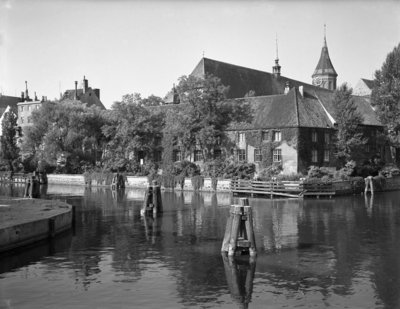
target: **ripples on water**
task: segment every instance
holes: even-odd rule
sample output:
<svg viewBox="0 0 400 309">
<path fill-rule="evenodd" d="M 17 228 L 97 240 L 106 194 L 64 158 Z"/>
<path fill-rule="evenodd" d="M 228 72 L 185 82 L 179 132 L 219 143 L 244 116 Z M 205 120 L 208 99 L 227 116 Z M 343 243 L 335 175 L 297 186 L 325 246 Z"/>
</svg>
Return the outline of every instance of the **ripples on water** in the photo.
<svg viewBox="0 0 400 309">
<path fill-rule="evenodd" d="M 234 202 L 229 194 L 194 193 L 188 192 L 163 193 L 164 213 L 156 219 L 140 217 L 139 212 L 144 191 L 127 190 L 114 193 L 106 189 L 60 186 L 42 187 L 42 196 L 61 199 L 77 207 L 77 218 L 74 230 L 54 239 L 0 258 L 0 308 L 219 308 L 367 308 L 400 308 L 400 239 L 399 192 L 377 194 L 373 200 L 361 196 L 343 197 L 330 200 L 289 200 L 249 199 L 253 207 L 254 225 L 258 255 L 254 262 L 242 257 L 232 260 L 221 256 L 220 251 L 230 204 Z M 0 187 L 1 194 L 21 196 L 23 191 L 21 187 Z"/>
</svg>

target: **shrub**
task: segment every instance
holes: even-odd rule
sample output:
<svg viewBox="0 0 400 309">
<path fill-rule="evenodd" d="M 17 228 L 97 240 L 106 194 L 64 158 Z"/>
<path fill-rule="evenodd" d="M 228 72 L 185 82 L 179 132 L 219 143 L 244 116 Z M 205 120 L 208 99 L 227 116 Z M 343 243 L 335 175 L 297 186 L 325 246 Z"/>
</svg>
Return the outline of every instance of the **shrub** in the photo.
<svg viewBox="0 0 400 309">
<path fill-rule="evenodd" d="M 276 176 L 276 179 L 279 181 L 298 181 L 302 178 L 304 178 L 304 175 L 300 173 L 294 173 L 290 174 L 281 174 Z"/>
<path fill-rule="evenodd" d="M 175 181 L 177 185 L 178 183 L 180 187 L 183 191 L 185 180 L 185 175 L 182 174 L 180 175 L 175 176 Z"/>
<path fill-rule="evenodd" d="M 374 190 L 376 191 L 380 191 L 383 190 L 386 184 L 386 180 L 384 176 L 380 175 L 376 176 L 374 176 L 373 179 Z"/>
<path fill-rule="evenodd" d="M 229 164 L 228 162 L 223 160 L 218 159 L 213 161 L 207 162 L 205 162 L 203 166 L 203 175 L 207 177 L 222 177 L 226 168 Z"/>
<path fill-rule="evenodd" d="M 381 173 L 381 174 L 386 177 L 390 177 L 399 176 L 400 175 L 400 171 L 398 167 L 396 165 L 392 164 L 391 165 L 387 165 L 382 168 Z"/>
<path fill-rule="evenodd" d="M 232 163 L 232 164 L 227 165 L 224 170 L 223 177 L 226 178 L 231 178 L 248 179 L 252 179 L 254 175 L 255 171 L 255 166 L 253 163 L 249 163 L 239 164 Z"/>
<path fill-rule="evenodd" d="M 307 177 L 310 178 L 323 178 L 325 175 L 326 177 L 327 178 L 333 178 L 334 174 L 334 173 L 331 168 L 324 167 L 310 166 L 308 172 Z"/>
<path fill-rule="evenodd" d="M 269 180 L 273 177 L 277 176 L 282 170 L 283 169 L 281 164 L 274 164 L 260 170 L 257 178 L 263 181 Z"/>
<path fill-rule="evenodd" d="M 169 173 L 163 173 L 165 174 L 161 175 L 161 183 L 164 188 L 173 189 L 175 188 L 176 184 L 175 180 L 175 176 Z"/>
<path fill-rule="evenodd" d="M 173 167 L 173 171 L 174 175 L 182 175 L 186 177 L 190 177 L 201 174 L 200 173 L 200 168 L 195 163 L 188 161 L 185 160 L 185 161 L 176 162 Z"/>
<path fill-rule="evenodd" d="M 363 177 L 359 177 L 359 176 L 357 177 L 351 177 L 350 180 L 352 185 L 353 191 L 353 192 L 358 193 L 362 192 L 364 190 L 365 186 L 365 181 Z"/>
<path fill-rule="evenodd" d="M 204 177 L 200 175 L 196 175 L 196 176 L 191 177 L 192 186 L 195 191 L 197 191 L 203 187 L 204 183 Z"/>
</svg>

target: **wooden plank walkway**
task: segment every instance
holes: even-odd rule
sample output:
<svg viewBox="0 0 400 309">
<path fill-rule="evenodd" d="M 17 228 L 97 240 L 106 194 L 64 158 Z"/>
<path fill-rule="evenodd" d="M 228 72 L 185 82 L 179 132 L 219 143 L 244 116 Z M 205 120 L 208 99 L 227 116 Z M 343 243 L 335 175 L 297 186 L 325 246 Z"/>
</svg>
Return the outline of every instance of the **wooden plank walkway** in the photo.
<svg viewBox="0 0 400 309">
<path fill-rule="evenodd" d="M 235 179 L 237 180 L 232 180 L 230 185 L 231 191 L 234 195 L 242 194 L 254 196 L 259 195 L 266 195 L 271 197 L 287 197 L 292 198 L 315 197 L 326 196 L 331 197 L 336 194 L 331 183 L 321 184 L 322 183 L 310 184 L 306 184 L 299 182 L 286 183 L 278 181 L 258 181 Z"/>
</svg>

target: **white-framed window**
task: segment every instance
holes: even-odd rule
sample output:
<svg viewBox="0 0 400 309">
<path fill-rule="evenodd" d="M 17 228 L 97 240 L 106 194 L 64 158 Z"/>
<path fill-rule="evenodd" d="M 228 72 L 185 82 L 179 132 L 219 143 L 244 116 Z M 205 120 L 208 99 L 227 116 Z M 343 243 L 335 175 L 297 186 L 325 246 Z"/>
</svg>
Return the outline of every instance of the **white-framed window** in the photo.
<svg viewBox="0 0 400 309">
<path fill-rule="evenodd" d="M 173 153 L 173 158 L 174 162 L 181 161 L 182 161 L 182 155 L 181 151 L 177 150 L 176 149 Z"/>
<path fill-rule="evenodd" d="M 325 132 L 324 135 L 325 144 L 329 144 L 330 142 L 330 133 L 329 132 Z"/>
<path fill-rule="evenodd" d="M 258 149 L 254 149 L 254 160 L 255 162 L 259 162 L 262 161 L 262 156 L 261 149 L 257 148 Z"/>
<path fill-rule="evenodd" d="M 318 140 L 317 132 L 316 131 L 312 131 L 312 142 L 317 142 Z"/>
<path fill-rule="evenodd" d="M 282 160 L 282 150 L 280 149 L 274 149 L 273 152 L 273 162 L 281 162 Z"/>
<path fill-rule="evenodd" d="M 273 141 L 281 141 L 282 138 L 281 131 L 274 131 L 273 134 Z"/>
<path fill-rule="evenodd" d="M 329 162 L 330 160 L 330 151 L 327 149 L 325 149 L 324 152 L 324 162 Z"/>
<path fill-rule="evenodd" d="M 246 150 L 244 149 L 238 149 L 237 151 L 237 155 L 238 161 L 246 161 Z"/>
<path fill-rule="evenodd" d="M 202 161 L 203 159 L 202 151 L 200 150 L 195 150 L 194 153 L 194 160 L 195 162 Z"/>
<path fill-rule="evenodd" d="M 245 140 L 245 133 L 241 132 L 240 134 L 239 132 L 239 142 L 244 142 Z"/>
<path fill-rule="evenodd" d="M 318 162 L 318 151 L 314 149 L 312 151 L 312 162 L 314 163 Z"/>
</svg>

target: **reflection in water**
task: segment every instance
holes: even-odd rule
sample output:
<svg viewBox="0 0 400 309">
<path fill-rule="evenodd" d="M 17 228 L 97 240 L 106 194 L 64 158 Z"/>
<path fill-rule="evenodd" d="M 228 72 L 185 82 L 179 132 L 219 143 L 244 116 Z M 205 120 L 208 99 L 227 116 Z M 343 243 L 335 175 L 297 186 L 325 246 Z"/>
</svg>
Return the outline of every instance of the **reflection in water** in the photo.
<svg viewBox="0 0 400 309">
<path fill-rule="evenodd" d="M 256 257 L 250 257 L 249 259 L 237 258 L 231 257 L 225 254 L 221 254 L 223 260 L 226 278 L 231 295 L 233 299 L 239 306 L 239 308 L 248 308 L 250 303 L 253 290 L 253 284 L 256 262 Z"/>
<path fill-rule="evenodd" d="M 49 186 L 41 192 L 49 198 L 61 199 L 76 206 L 76 219 L 75 234 L 66 235 L 52 243 L 42 243 L 34 248 L 0 258 L 0 308 L 53 308 L 63 304 L 63 308 L 130 308 L 134 307 L 149 308 L 231 308 L 248 304 L 249 308 L 316 307 L 400 308 L 400 223 L 399 192 L 375 194 L 373 199 L 360 196 L 340 197 L 331 200 L 249 199 L 253 208 L 254 226 L 257 248 L 257 265 L 221 259 L 220 252 L 230 205 L 237 202 L 228 194 L 177 192 L 163 192 L 164 213 L 155 219 L 140 217 L 141 191 L 128 189 L 114 192 L 104 188 L 94 188 Z M 0 194 L 22 196 L 24 186 L 0 186 Z"/>
</svg>

